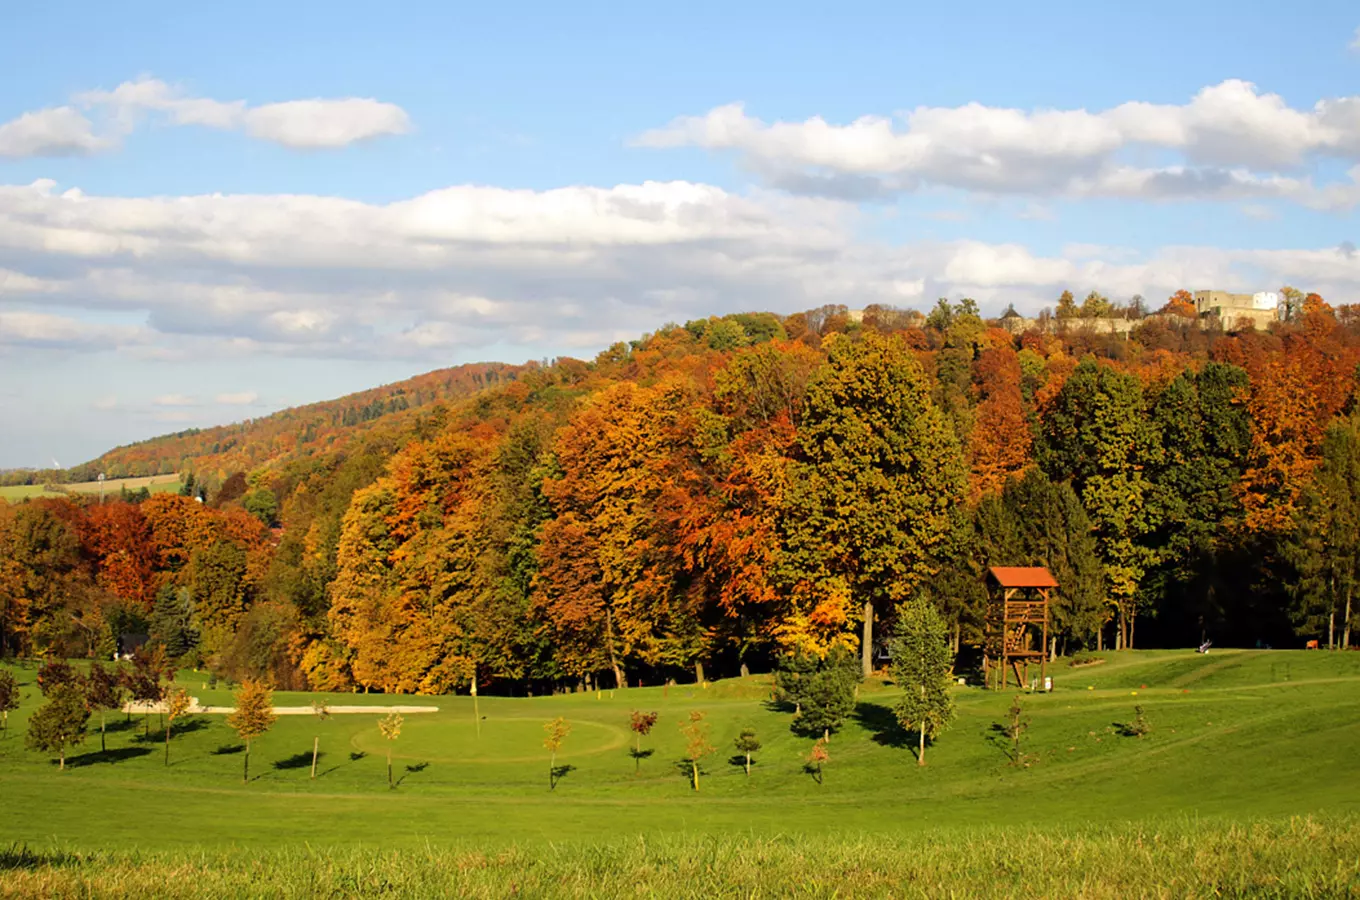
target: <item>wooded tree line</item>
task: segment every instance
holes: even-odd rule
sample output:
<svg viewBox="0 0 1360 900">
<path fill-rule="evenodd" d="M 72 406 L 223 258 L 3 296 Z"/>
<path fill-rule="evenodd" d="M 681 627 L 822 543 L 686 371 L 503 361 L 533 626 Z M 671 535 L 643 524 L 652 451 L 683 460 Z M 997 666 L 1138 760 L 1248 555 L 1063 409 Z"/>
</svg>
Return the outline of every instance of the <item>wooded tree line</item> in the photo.
<svg viewBox="0 0 1360 900">
<path fill-rule="evenodd" d="M 1360 409 L 1356 409 L 1360 334 L 1352 308 L 1335 312 L 1317 297 L 1272 331 L 1227 333 L 1153 316 L 1126 338 L 1073 329 L 1013 335 L 982 320 L 972 302 L 939 304 L 927 317 L 873 307 L 858 318 L 835 306 L 787 317 L 756 313 L 674 325 L 585 361 L 558 359 L 462 400 L 372 422 L 339 450 L 292 459 L 226 480 L 207 500 L 158 494 L 140 503 L 59 498 L 0 507 L 0 646 L 8 653 L 108 654 L 116 634 L 143 631 L 174 652 L 234 677 L 263 676 L 279 686 L 442 693 L 469 687 L 545 690 L 565 684 L 624 684 L 769 666 L 775 657 L 846 649 L 872 664 L 900 602 L 928 597 L 963 651 L 980 641 L 986 565 L 1048 565 L 1062 585 L 1054 604 L 1054 650 L 1155 645 L 1348 643 L 1355 582 L 1360 572 Z"/>
</svg>

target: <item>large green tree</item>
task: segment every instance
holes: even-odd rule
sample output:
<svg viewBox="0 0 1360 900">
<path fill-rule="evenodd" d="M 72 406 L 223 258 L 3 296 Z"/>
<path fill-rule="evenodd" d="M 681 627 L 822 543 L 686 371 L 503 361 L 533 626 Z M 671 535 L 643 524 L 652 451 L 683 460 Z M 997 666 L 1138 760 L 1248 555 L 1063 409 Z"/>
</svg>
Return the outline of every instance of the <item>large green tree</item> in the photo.
<svg viewBox="0 0 1360 900">
<path fill-rule="evenodd" d="M 950 512 L 963 500 L 967 472 L 953 430 L 930 399 L 930 385 L 919 363 L 900 337 L 868 333 L 860 343 L 839 335 L 826 340 L 828 359 L 810 380 L 798 428 L 800 458 L 793 468 L 783 510 L 784 549 L 781 573 L 795 591 L 826 610 L 821 616 L 829 623 L 858 621 L 862 628 L 861 663 L 864 674 L 871 672 L 875 612 L 891 608 L 939 570 L 938 556 L 946 547 L 956 525 Z"/>
<path fill-rule="evenodd" d="M 1044 470 L 1055 481 L 1070 480 L 1095 527 L 1108 592 L 1118 615 L 1116 648 L 1132 647 L 1142 578 L 1159 557 L 1149 537 L 1158 525 L 1159 512 L 1150 475 L 1162 462 L 1163 452 L 1159 427 L 1149 415 L 1140 379 L 1088 356 L 1080 363 L 1058 393 L 1045 417 L 1038 457 Z"/>
<path fill-rule="evenodd" d="M 1321 634 L 1325 627 L 1329 647 L 1337 647 L 1337 628 L 1340 624 L 1340 647 L 1350 647 L 1352 609 L 1360 580 L 1360 414 L 1337 423 L 1325 434 L 1322 450 L 1322 462 L 1309 489 L 1303 494 L 1293 532 L 1285 542 L 1285 557 L 1293 564 L 1298 576 L 1291 589 L 1295 599 L 1294 619 L 1301 634 Z"/>
</svg>

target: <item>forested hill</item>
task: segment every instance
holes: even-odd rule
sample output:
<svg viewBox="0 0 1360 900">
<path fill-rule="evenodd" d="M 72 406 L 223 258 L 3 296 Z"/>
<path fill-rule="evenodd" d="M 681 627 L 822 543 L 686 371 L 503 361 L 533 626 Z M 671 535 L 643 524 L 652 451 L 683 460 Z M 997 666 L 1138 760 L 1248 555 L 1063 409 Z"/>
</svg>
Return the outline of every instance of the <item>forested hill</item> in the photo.
<svg viewBox="0 0 1360 900">
<path fill-rule="evenodd" d="M 168 434 L 111 450 L 93 461 L 69 470 L 69 481 L 90 481 L 101 472 L 110 478 L 193 472 L 201 484 L 218 485 L 233 473 L 275 467 L 286 461 L 339 449 L 379 421 L 436 403 L 461 398 L 480 390 L 513 381 L 525 367 L 500 363 L 476 363 L 433 371 L 409 379 L 335 399 L 282 410 L 271 415 L 228 425 Z"/>
<path fill-rule="evenodd" d="M 906 599 L 935 603 L 965 655 L 982 640 L 987 565 L 1047 565 L 1059 581 L 1050 632 L 1059 650 L 1121 646 L 1347 644 L 1360 594 L 1360 309 L 1310 297 L 1293 316 L 1265 331 L 1224 332 L 1211 322 L 1171 315 L 1147 317 L 1124 336 L 1069 321 L 1016 334 L 980 317 L 974 304 L 941 302 L 928 316 L 871 308 L 858 317 L 837 306 L 786 317 L 749 313 L 668 326 L 585 360 L 513 369 L 474 366 L 428 377 L 420 397 L 445 392 L 439 402 L 412 405 L 414 382 L 252 423 L 117 451 L 109 462 L 205 466 L 208 459 L 232 474 L 200 503 L 186 496 L 40 498 L 0 506 L 0 653 L 108 654 L 118 633 L 149 633 L 174 658 L 236 678 L 261 674 L 280 686 L 440 693 L 465 689 L 473 678 L 489 690 L 543 690 L 569 683 L 620 684 L 764 669 L 776 658 L 822 658 L 839 646 L 874 648 Z"/>
</svg>

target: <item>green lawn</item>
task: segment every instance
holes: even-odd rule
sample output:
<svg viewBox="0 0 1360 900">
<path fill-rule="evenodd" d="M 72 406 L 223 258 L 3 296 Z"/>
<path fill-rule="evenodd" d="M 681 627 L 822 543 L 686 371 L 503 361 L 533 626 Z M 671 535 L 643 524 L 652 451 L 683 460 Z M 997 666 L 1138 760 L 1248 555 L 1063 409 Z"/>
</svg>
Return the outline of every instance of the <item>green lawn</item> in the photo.
<svg viewBox="0 0 1360 900">
<path fill-rule="evenodd" d="M 45 490 L 44 485 L 24 485 L 0 486 L 0 499 L 15 502 L 28 498 L 43 497 L 60 497 L 63 492 L 98 495 L 101 489 L 98 481 L 60 485 L 62 491 L 53 492 Z M 116 497 L 124 486 L 130 491 L 145 487 L 151 494 L 179 490 L 181 482 L 178 474 L 105 480 L 103 487 L 105 497 Z"/>
<path fill-rule="evenodd" d="M 409 715 L 392 752 L 400 787 L 387 790 L 385 748 L 375 715 L 337 715 L 321 724 L 306 716 L 284 717 L 253 748 L 250 784 L 242 785 L 239 745 L 221 716 L 194 716 L 172 740 L 172 765 L 164 767 L 159 733 L 144 741 L 141 722 L 114 715 L 107 756 L 99 753 L 97 733 L 73 754 L 64 773 L 44 755 L 23 750 L 24 721 L 38 701 L 33 669 L 18 669 L 27 697 L 0 743 L 0 803 L 23 814 L 0 815 L 0 846 L 20 843 L 39 850 L 217 852 L 238 846 L 271 853 L 346 847 L 355 852 L 416 847 L 533 854 L 562 842 L 606 848 L 630 840 L 692 841 L 714 836 L 751 842 L 826 836 L 843 848 L 872 834 L 910 842 L 957 834 L 1005 848 L 1004 834 L 1021 828 L 1049 835 L 1145 828 L 1209 828 L 1215 836 L 1235 824 L 1321 816 L 1360 840 L 1360 653 L 1217 650 L 1207 656 L 1181 650 L 1110 653 L 1100 666 L 1055 668 L 1055 692 L 1024 698 L 1033 765 L 1014 769 L 987 737 L 1013 696 L 959 688 L 959 717 L 919 766 L 891 723 L 892 687 L 865 684 L 858 714 L 831 742 L 831 759 L 820 785 L 803 768 L 812 740 L 789 733 L 790 715 L 768 706 L 769 677 L 680 686 L 526 699 L 481 698 L 479 735 L 470 697 L 329 696 L 332 704 L 438 704 L 438 714 Z M 717 752 L 705 761 L 700 793 L 692 792 L 680 765 L 683 743 L 677 727 L 692 708 L 707 711 Z M 574 725 L 557 762 L 570 768 L 550 793 L 542 724 L 560 714 Z M 627 716 L 636 707 L 661 713 L 636 775 Z M 735 762 L 732 739 L 749 724 L 765 742 L 750 779 Z M 206 690 L 204 677 L 185 672 L 179 681 L 205 704 L 229 704 L 229 692 Z M 1154 730 L 1143 738 L 1121 736 L 1117 724 L 1132 720 L 1134 704 L 1142 704 Z M 321 778 L 308 779 L 313 735 L 321 736 Z M 277 693 L 276 705 L 306 705 L 314 695 Z"/>
</svg>

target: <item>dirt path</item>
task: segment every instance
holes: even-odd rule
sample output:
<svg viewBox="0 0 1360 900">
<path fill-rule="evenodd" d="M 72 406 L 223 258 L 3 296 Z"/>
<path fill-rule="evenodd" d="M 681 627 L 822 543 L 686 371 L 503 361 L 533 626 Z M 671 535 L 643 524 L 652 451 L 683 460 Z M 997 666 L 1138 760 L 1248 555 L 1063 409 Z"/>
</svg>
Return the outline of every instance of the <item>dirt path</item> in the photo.
<svg viewBox="0 0 1360 900">
<path fill-rule="evenodd" d="M 435 706 L 413 706 L 405 705 L 383 706 L 334 705 L 325 707 L 330 714 L 384 714 L 395 713 L 406 714 L 437 713 L 440 709 Z M 138 713 L 142 714 L 161 713 L 165 711 L 165 703 L 158 702 L 149 704 L 137 703 L 126 703 L 121 710 L 126 713 Z M 217 706 L 201 706 L 196 698 L 191 698 L 190 714 L 230 714 L 235 712 L 235 707 Z M 316 711 L 310 706 L 292 706 L 290 707 L 274 707 L 273 712 L 277 715 L 312 715 Z"/>
</svg>

